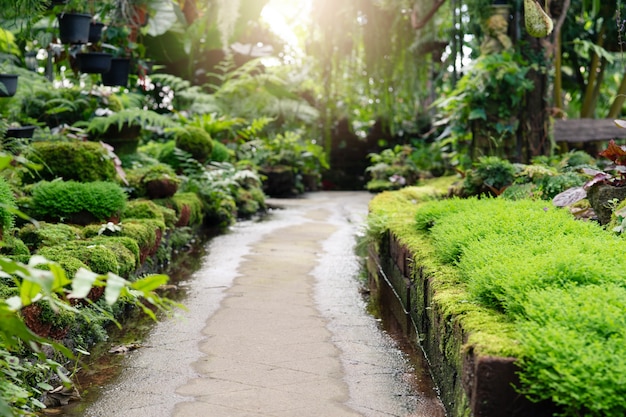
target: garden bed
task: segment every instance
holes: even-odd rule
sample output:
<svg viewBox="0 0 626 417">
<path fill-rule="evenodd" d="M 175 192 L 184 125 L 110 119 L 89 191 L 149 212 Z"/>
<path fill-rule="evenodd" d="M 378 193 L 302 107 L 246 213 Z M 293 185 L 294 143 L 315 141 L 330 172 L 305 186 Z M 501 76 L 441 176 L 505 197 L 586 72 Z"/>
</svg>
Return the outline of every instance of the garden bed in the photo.
<svg viewBox="0 0 626 417">
<path fill-rule="evenodd" d="M 625 245 L 623 240 L 595 223 L 575 220 L 568 211 L 554 208 L 548 201 L 512 201 L 499 198 L 468 199 L 443 199 L 452 180 L 442 179 L 436 186 L 412 187 L 380 194 L 371 201 L 368 221 L 369 253 L 367 269 L 374 297 L 382 286 L 390 286 L 402 304 L 393 311 L 410 338 L 424 349 L 449 416 L 544 416 L 558 415 L 623 416 L 619 365 L 623 360 L 623 312 L 626 307 L 622 261 Z"/>
</svg>

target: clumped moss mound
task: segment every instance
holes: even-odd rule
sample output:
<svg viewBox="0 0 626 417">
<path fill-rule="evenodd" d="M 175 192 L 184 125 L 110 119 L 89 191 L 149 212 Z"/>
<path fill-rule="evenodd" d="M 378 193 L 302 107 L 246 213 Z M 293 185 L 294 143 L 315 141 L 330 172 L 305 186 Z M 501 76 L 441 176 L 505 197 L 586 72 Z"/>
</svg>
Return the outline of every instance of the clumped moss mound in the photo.
<svg viewBox="0 0 626 417">
<path fill-rule="evenodd" d="M 120 214 L 125 207 L 127 199 L 126 194 L 120 186 L 114 183 L 101 181 L 85 183 L 73 181 L 56 181 L 48 182 L 42 181 L 34 186 L 32 193 L 32 206 L 35 218 L 58 221 L 62 220 L 67 223 L 86 224 L 98 221 L 105 221 Z"/>
<path fill-rule="evenodd" d="M 593 223 L 574 220 L 567 211 L 553 208 L 548 201 L 510 201 L 495 198 L 438 200 L 431 197 L 437 192 L 422 187 L 381 194 L 371 202 L 370 227 L 392 231 L 414 253 L 416 264 L 424 266 L 434 277 L 435 303 L 452 314 L 470 334 L 465 347 L 481 354 L 517 357 L 520 368 L 521 392 L 534 400 L 550 400 L 561 408 L 564 416 L 626 416 L 623 377 L 626 372 L 626 303 L 626 242 Z"/>
<path fill-rule="evenodd" d="M 119 181 L 113 159 L 109 156 L 107 151 L 100 143 L 79 141 L 43 141 L 31 143 L 32 149 L 25 156 L 31 161 L 42 164 L 43 168 L 35 173 L 24 175 L 24 181 L 52 180 L 60 177 L 67 181 L 73 180 L 82 182 L 103 181 Z"/>
</svg>

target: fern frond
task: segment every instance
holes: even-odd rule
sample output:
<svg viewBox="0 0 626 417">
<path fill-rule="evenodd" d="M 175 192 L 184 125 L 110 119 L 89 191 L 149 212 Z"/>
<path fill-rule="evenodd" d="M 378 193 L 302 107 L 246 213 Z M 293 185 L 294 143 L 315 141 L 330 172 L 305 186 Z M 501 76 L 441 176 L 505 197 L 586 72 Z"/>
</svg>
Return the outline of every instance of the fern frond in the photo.
<svg viewBox="0 0 626 417">
<path fill-rule="evenodd" d="M 138 126 L 143 129 L 154 128 L 160 128 L 164 129 L 177 127 L 179 125 L 169 117 L 155 112 L 151 110 L 136 108 L 129 108 L 103 117 L 94 117 L 89 123 L 87 127 L 87 131 L 92 134 L 101 134 L 105 132 L 112 126 L 117 126 L 120 130 L 125 126 Z"/>
<path fill-rule="evenodd" d="M 192 83 L 184 79 L 174 75 L 170 74 L 157 73 L 150 76 L 151 80 L 156 84 L 160 84 L 169 86 L 175 93 L 179 93 L 190 88 Z"/>
</svg>

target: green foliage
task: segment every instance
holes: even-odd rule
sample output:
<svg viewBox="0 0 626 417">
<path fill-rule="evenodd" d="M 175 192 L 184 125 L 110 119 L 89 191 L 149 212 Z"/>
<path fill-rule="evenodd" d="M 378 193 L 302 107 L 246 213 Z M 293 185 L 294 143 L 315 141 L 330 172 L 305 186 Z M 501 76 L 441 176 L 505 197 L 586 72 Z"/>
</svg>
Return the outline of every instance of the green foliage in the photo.
<svg viewBox="0 0 626 417">
<path fill-rule="evenodd" d="M 505 153 L 512 152 L 512 142 L 519 123 L 517 118 L 523 102 L 524 94 L 534 88 L 533 82 L 525 76 L 531 67 L 518 55 L 506 51 L 485 55 L 476 59 L 473 65 L 459 81 L 454 88 L 435 103 L 440 112 L 440 117 L 449 127 L 441 138 L 448 141 L 454 150 L 459 151 L 464 149 L 464 142 L 469 127 L 475 141 L 475 146 L 480 138 L 485 138 L 491 142 L 480 144 L 481 149 L 475 149 L 476 152 L 486 152 L 490 155 L 507 156 Z"/>
<path fill-rule="evenodd" d="M 414 149 L 408 145 L 397 145 L 393 148 L 385 149 L 379 153 L 370 153 L 368 156 L 371 165 L 365 170 L 371 176 L 371 180 L 366 184 L 366 188 L 372 192 L 376 192 L 388 190 L 395 190 L 410 185 L 414 185 L 417 181 L 419 176 L 419 172 L 411 157 Z"/>
<path fill-rule="evenodd" d="M 501 194 L 504 188 L 512 184 L 515 178 L 516 169 L 514 165 L 508 161 L 494 156 L 489 157 L 481 157 L 474 165 L 473 169 L 467 172 L 463 185 L 464 193 L 468 195 L 475 195 L 485 193 L 493 194 L 497 195 Z"/>
<path fill-rule="evenodd" d="M 12 190 L 8 183 L 0 176 L 0 232 L 5 232 L 9 230 L 13 226 L 14 222 L 14 213 L 12 212 L 16 207 L 16 200 Z"/>
<path fill-rule="evenodd" d="M 126 205 L 126 195 L 119 185 L 109 182 L 101 182 L 81 183 L 73 181 L 55 181 L 51 182 L 40 182 L 33 187 L 32 198 L 33 210 L 40 219 L 75 220 L 77 216 L 87 213 L 100 222 L 120 214 Z"/>
<path fill-rule="evenodd" d="M 213 147 L 213 142 L 210 136 L 204 129 L 192 126 L 189 126 L 183 129 L 179 129 L 175 131 L 175 141 L 176 147 L 190 154 L 194 158 L 200 162 L 204 162 L 208 160 L 211 155 Z"/>
<path fill-rule="evenodd" d="M 218 141 L 214 140 L 213 145 L 212 151 L 209 159 L 213 162 L 229 162 L 233 158 L 234 154 L 227 146 L 222 143 Z"/>
<path fill-rule="evenodd" d="M 103 134 L 108 131 L 111 127 L 115 127 L 120 130 L 126 126 L 138 126 L 144 129 L 157 128 L 164 129 L 177 127 L 177 123 L 167 116 L 157 113 L 157 112 L 136 107 L 129 107 L 113 113 L 107 116 L 95 117 L 88 122 L 76 124 L 79 126 L 83 125 L 89 133 L 97 136 Z"/>
<path fill-rule="evenodd" d="M 550 200 L 560 193 L 570 188 L 582 186 L 586 182 L 586 178 L 576 172 L 570 171 L 557 175 L 545 177 L 539 186 L 542 194 L 542 198 L 545 199 Z"/>
<path fill-rule="evenodd" d="M 58 178 L 70 181 L 90 182 L 95 181 L 116 181 L 117 175 L 114 161 L 104 147 L 100 143 L 80 141 L 54 141 L 52 142 L 36 142 L 32 144 L 32 149 L 24 156 L 29 160 L 43 164 L 44 168 L 33 175 L 32 173 L 24 174 L 24 181 L 44 179 L 49 181 Z"/>
</svg>

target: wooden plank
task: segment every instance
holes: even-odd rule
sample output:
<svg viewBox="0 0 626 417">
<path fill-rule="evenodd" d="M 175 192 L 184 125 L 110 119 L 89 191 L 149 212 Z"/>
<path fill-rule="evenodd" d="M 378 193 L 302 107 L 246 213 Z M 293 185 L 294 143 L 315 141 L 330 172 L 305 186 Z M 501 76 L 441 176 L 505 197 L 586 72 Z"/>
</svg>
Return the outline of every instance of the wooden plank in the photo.
<svg viewBox="0 0 626 417">
<path fill-rule="evenodd" d="M 611 139 L 622 139 L 626 138 L 626 130 L 616 126 L 613 119 L 558 119 L 554 121 L 554 138 L 556 142 L 562 142 L 577 143 L 599 141 L 607 141 Z"/>
</svg>

